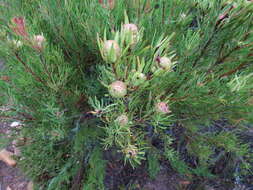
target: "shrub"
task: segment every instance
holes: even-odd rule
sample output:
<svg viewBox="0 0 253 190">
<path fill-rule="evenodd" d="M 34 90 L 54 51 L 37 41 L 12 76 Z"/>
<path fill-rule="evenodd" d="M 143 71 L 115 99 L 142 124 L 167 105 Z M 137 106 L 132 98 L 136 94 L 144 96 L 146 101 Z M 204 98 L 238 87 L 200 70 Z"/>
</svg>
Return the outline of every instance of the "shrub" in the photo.
<svg viewBox="0 0 253 190">
<path fill-rule="evenodd" d="M 252 113 L 253 73 L 252 57 L 253 37 L 252 33 L 253 3 L 240 0 L 233 4 L 226 1 L 175 0 L 169 1 L 130 1 L 105 1 L 85 0 L 59 1 L 41 0 L 37 1 L 25 0 L 14 0 L 1 2 L 1 55 L 7 67 L 1 72 L 0 86 L 5 98 L 12 102 L 12 111 L 4 114 L 20 116 L 25 124 L 18 136 L 26 138 L 26 144 L 22 149 L 22 158 L 20 163 L 28 175 L 43 189 L 104 189 L 104 179 L 107 160 L 104 156 L 104 151 L 118 151 L 124 164 L 130 164 L 134 169 L 146 164 L 152 178 L 159 172 L 159 161 L 169 163 L 176 171 L 184 175 L 208 178 L 217 174 L 212 170 L 220 160 L 230 155 L 233 169 L 239 162 L 242 168 L 249 169 L 251 153 L 248 143 L 243 142 L 240 135 L 249 130 L 245 125 L 253 121 Z M 224 122 L 219 126 L 211 124 L 217 120 Z"/>
</svg>

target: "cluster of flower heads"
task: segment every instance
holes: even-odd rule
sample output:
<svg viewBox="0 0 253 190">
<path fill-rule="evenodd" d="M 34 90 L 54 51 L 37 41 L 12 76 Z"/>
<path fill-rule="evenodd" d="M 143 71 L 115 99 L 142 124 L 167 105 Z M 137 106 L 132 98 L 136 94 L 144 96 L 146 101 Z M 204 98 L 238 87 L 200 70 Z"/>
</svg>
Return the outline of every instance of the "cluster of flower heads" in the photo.
<svg viewBox="0 0 253 190">
<path fill-rule="evenodd" d="M 106 40 L 101 43 L 101 47 L 102 51 L 101 52 L 102 56 L 106 62 L 110 63 L 114 63 L 118 61 L 120 58 L 122 54 L 122 50 L 117 40 Z M 140 34 L 137 26 L 134 24 L 128 23 L 130 24 L 124 24 L 122 27 L 121 33 L 119 34 L 123 43 L 127 44 L 132 50 L 138 42 L 140 38 Z"/>
<path fill-rule="evenodd" d="M 102 40 L 98 38 L 98 44 L 102 58 L 108 65 L 111 69 L 112 74 L 114 74 L 114 80 L 110 78 L 112 82 L 108 84 L 108 91 L 111 97 L 118 99 L 126 99 L 135 91 L 150 84 L 153 77 L 158 77 L 169 72 L 173 71 L 173 67 L 176 62 L 172 61 L 174 56 L 175 55 L 168 56 L 164 55 L 162 48 L 156 51 L 155 52 L 149 68 L 150 71 L 148 75 L 143 69 L 146 64 L 145 60 L 138 57 L 133 57 L 133 59 L 126 59 L 127 56 L 135 51 L 141 46 L 142 32 L 135 23 L 129 23 L 126 17 L 126 24 L 122 25 L 119 31 L 114 32 L 114 39 L 106 39 L 106 37 Z M 134 161 L 140 161 L 145 153 L 143 152 L 141 147 L 136 142 L 128 139 L 126 144 L 119 145 L 125 155 L 125 158 L 131 162 Z M 133 135 L 130 130 L 129 126 L 133 125 L 130 114 L 124 111 L 116 115 L 116 117 L 112 116 L 112 120 L 110 119 L 107 121 L 112 121 L 115 125 L 120 127 L 120 129 L 125 130 L 129 137 L 125 137 L 131 139 Z M 167 101 L 160 101 L 156 100 L 153 106 L 154 112 L 160 117 L 159 115 L 167 117 L 171 112 Z M 167 44 L 170 38 L 166 38 L 157 44 Z M 121 71 L 125 71 L 126 68 L 129 71 L 123 76 L 119 77 Z M 126 62 L 131 61 L 133 61 L 132 65 Z M 159 54 L 163 54 L 163 57 Z"/>
<path fill-rule="evenodd" d="M 12 18 L 10 27 L 14 33 L 15 34 L 20 37 L 21 37 L 21 40 L 28 44 L 34 49 L 38 51 L 42 51 L 44 47 L 45 42 L 45 38 L 42 34 L 38 35 L 35 35 L 31 37 L 27 31 L 25 19 L 22 17 L 16 17 Z M 12 40 L 12 44 L 17 48 L 20 48 L 23 44 L 23 42 L 19 40 L 14 40 L 16 39 Z"/>
<path fill-rule="evenodd" d="M 122 55 L 122 51 L 121 47 L 118 42 L 120 38 L 115 38 L 118 40 L 108 40 L 100 41 L 99 44 L 102 56 L 105 61 L 110 64 L 114 64 L 118 62 Z M 121 42 L 122 43 L 127 46 L 131 49 L 137 44 L 140 39 L 139 28 L 133 23 L 123 24 L 120 34 Z M 120 80 L 116 80 L 108 86 L 108 90 L 110 95 L 115 98 L 124 98 L 128 93 L 128 85 L 124 82 Z M 171 57 L 163 56 L 157 56 L 155 60 L 155 66 L 153 66 L 152 70 L 156 70 L 171 71 L 173 67 L 174 63 Z M 147 81 L 147 77 L 144 73 L 134 70 L 131 82 L 132 81 L 131 85 L 136 86 L 140 85 L 146 81 Z M 157 102 L 154 109 L 157 113 L 163 114 L 167 114 L 171 112 L 167 103 L 165 102 Z M 121 125 L 125 125 L 128 121 L 126 114 L 119 116 L 116 120 Z"/>
</svg>

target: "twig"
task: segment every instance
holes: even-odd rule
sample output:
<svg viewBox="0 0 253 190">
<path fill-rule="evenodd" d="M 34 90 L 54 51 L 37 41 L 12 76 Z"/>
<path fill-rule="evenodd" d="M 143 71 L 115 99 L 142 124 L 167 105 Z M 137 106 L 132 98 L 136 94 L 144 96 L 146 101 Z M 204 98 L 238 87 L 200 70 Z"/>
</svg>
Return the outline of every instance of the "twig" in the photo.
<svg viewBox="0 0 253 190">
<path fill-rule="evenodd" d="M 253 44 L 253 43 L 251 43 L 244 45 L 240 46 L 236 46 L 232 49 L 226 54 L 222 57 L 221 57 L 215 62 L 214 66 L 220 64 L 226 60 L 232 53 L 238 50 L 243 48 L 252 46 Z M 243 41 L 247 40 L 247 36 L 248 37 L 250 33 L 248 31 L 248 34 L 247 32 L 242 40 Z"/>
<path fill-rule="evenodd" d="M 207 47 L 211 44 L 212 40 L 214 37 L 216 33 L 216 29 L 212 34 L 211 36 L 206 43 L 200 53 L 200 54 L 194 62 L 193 65 L 193 67 L 195 67 L 197 63 L 200 59 L 205 53 L 207 49 Z"/>
<path fill-rule="evenodd" d="M 46 86 L 45 82 L 32 71 L 23 60 L 19 57 L 18 53 L 15 53 L 15 57 L 17 58 L 19 62 L 23 64 L 23 65 L 27 71 L 28 72 L 32 74 L 32 75 L 35 79 L 36 80 L 41 83 L 45 85 Z"/>
<path fill-rule="evenodd" d="M 71 189 L 69 190 L 79 190 L 81 187 L 81 182 L 84 176 L 84 172 L 85 168 L 83 163 L 81 163 L 81 166 L 76 175 L 74 176 Z"/>
<path fill-rule="evenodd" d="M 232 49 L 225 55 L 217 60 L 214 65 L 217 65 L 222 63 L 234 52 L 241 48 L 240 46 L 237 46 Z"/>
<path fill-rule="evenodd" d="M 169 100 L 176 101 L 184 100 L 185 99 L 191 95 L 188 94 L 182 97 L 174 98 L 169 98 Z"/>
<path fill-rule="evenodd" d="M 9 120 L 9 119 L 21 121 L 25 122 L 30 121 L 32 120 L 30 119 L 22 119 L 17 117 L 9 116 L 0 116 L 0 119 L 5 119 Z"/>
<path fill-rule="evenodd" d="M 166 23 L 165 22 L 165 1 L 163 1 L 162 4 L 162 24 Z"/>
<path fill-rule="evenodd" d="M 115 74 L 116 79 L 118 79 L 118 76 L 116 68 L 114 64 L 112 64 L 113 73 Z"/>
<path fill-rule="evenodd" d="M 221 78 L 231 75 L 235 73 L 241 69 L 247 64 L 249 63 L 247 62 L 243 62 L 245 63 L 242 63 L 237 67 L 234 69 L 222 74 L 222 75 L 219 76 L 219 78 Z"/>
<path fill-rule="evenodd" d="M 47 66 L 46 67 L 46 63 L 44 57 L 40 54 L 39 58 L 40 56 L 40 60 L 45 70 L 45 71 L 52 82 L 50 75 L 50 73 Z"/>
<path fill-rule="evenodd" d="M 193 67 L 195 67 L 197 63 L 200 59 L 205 53 L 207 49 L 207 48 L 211 43 L 215 35 L 216 34 L 217 34 L 219 27 L 222 23 L 222 22 L 225 18 L 225 17 L 220 19 L 216 22 L 212 35 L 211 33 L 211 37 L 210 37 L 201 51 L 200 54 L 193 64 Z"/>
</svg>

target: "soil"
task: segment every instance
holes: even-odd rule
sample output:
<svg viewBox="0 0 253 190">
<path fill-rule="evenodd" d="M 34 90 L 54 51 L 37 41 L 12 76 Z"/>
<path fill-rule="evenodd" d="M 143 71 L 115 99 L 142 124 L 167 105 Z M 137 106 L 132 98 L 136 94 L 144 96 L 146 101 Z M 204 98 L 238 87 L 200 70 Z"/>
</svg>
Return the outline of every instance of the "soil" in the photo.
<svg viewBox="0 0 253 190">
<path fill-rule="evenodd" d="M 6 163 L 0 162 L 0 190 L 7 190 L 7 187 L 10 187 L 11 189 L 12 190 L 26 190 L 27 188 L 28 181 L 22 174 L 19 169 L 15 167 L 15 168 L 10 167 L 5 164 Z"/>
<path fill-rule="evenodd" d="M 143 190 L 173 190 L 178 189 L 181 185 L 182 189 L 184 185 L 186 187 L 189 183 L 189 181 L 185 180 L 184 180 L 177 174 L 171 171 L 172 172 L 168 172 L 166 168 L 162 167 L 161 170 L 154 180 L 152 180 L 150 179 L 146 181 L 143 187 Z"/>
<path fill-rule="evenodd" d="M 25 177 L 22 173 L 18 168 L 19 167 L 11 167 L 5 164 L 4 162 L 0 161 L 0 190 L 8 190 L 7 187 L 8 187 L 12 190 L 25 190 L 27 189 L 27 185 L 29 181 L 29 180 L 25 178 Z M 2 122 L 0 120 L 0 134 L 5 134 L 4 137 L 7 138 L 9 133 L 10 133 L 10 126 L 8 123 Z M 7 150 L 13 152 L 13 147 L 10 145 L 6 146 Z"/>
<path fill-rule="evenodd" d="M 143 164 L 135 169 L 133 169 L 129 164 L 125 164 L 122 162 L 120 153 L 116 153 L 112 150 L 110 150 L 105 152 L 104 159 L 108 160 L 105 179 L 105 183 L 106 189 L 111 190 L 122 190 L 120 189 L 129 190 L 185 190 L 190 183 L 189 181 L 181 176 L 177 173 L 170 167 L 166 164 L 161 162 L 160 170 L 154 179 L 150 179 L 146 164 Z"/>
</svg>

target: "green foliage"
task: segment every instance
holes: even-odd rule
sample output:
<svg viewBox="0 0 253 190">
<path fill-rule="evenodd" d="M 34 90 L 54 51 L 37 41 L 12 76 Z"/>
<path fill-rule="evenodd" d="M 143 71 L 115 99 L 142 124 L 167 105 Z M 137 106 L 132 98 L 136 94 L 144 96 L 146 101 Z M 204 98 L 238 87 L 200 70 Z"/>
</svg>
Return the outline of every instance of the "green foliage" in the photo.
<svg viewBox="0 0 253 190">
<path fill-rule="evenodd" d="M 172 139 L 168 137 L 167 136 L 164 140 L 165 144 L 165 149 L 164 154 L 165 158 L 169 160 L 173 168 L 181 174 L 187 174 L 191 173 L 189 168 L 184 161 L 181 160 L 178 153 L 170 147 L 172 142 Z"/>
<path fill-rule="evenodd" d="M 66 186 L 64 188 L 64 184 L 63 186 L 62 182 L 70 182 L 70 179 L 73 174 L 74 176 L 73 168 L 71 167 L 74 167 L 75 171 L 77 167 L 81 167 L 80 166 L 78 163 L 76 166 L 76 163 L 72 161 L 68 160 L 68 161 L 59 172 L 58 175 L 51 180 L 47 188 L 49 190 L 51 190 L 59 188 L 63 189 L 67 189 Z M 73 170 L 72 171 L 72 172 L 69 171 Z"/>
<path fill-rule="evenodd" d="M 106 189 L 104 182 L 106 163 L 103 152 L 106 148 L 115 149 L 122 155 L 121 160 L 135 168 L 139 167 L 143 162 L 147 162 L 150 177 L 154 178 L 160 169 L 159 161 L 168 162 L 178 173 L 208 178 L 216 175 L 210 170 L 229 153 L 232 169 L 236 163 L 240 159 L 244 168 L 249 170 L 251 154 L 249 145 L 241 140 L 241 135 L 250 130 L 244 125 L 253 121 L 253 96 L 252 57 L 253 37 L 252 33 L 253 3 L 242 0 L 230 3 L 225 0 L 218 1 L 182 0 L 163 1 L 139 0 L 118 0 L 112 7 L 100 4 L 98 0 L 67 0 L 63 1 L 39 0 L 2 0 L 0 4 L 0 55 L 5 63 L 5 69 L 0 71 L 0 102 L 11 102 L 11 112 L 7 112 L 9 117 L 19 115 L 25 124 L 18 137 L 27 139 L 22 151 L 21 165 L 28 175 L 43 189 Z M 228 126 L 217 127 L 212 122 L 226 117 Z M 156 146 L 153 142 L 155 138 L 160 140 L 162 145 Z"/>
<path fill-rule="evenodd" d="M 147 157 L 148 165 L 148 171 L 151 178 L 155 178 L 158 173 L 159 173 L 160 169 L 160 164 L 158 159 L 159 155 L 158 157 L 157 153 L 153 152 L 150 151 L 147 156 L 148 158 Z"/>
<path fill-rule="evenodd" d="M 84 190 L 102 189 L 101 190 L 105 189 L 104 184 L 105 171 L 106 163 L 102 156 L 102 151 L 98 148 L 96 147 L 91 154 L 89 161 L 89 168 L 87 172 L 87 183 L 86 181 L 83 187 Z"/>
</svg>

